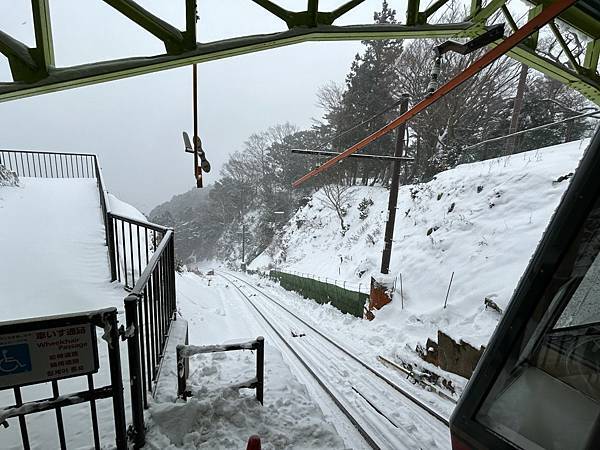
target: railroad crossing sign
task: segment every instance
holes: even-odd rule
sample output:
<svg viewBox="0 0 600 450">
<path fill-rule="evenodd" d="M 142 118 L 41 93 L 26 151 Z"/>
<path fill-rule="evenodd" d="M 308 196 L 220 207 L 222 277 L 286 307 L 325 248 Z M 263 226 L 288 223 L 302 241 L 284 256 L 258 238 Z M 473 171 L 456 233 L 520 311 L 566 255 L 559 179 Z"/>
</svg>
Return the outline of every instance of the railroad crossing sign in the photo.
<svg viewBox="0 0 600 450">
<path fill-rule="evenodd" d="M 83 375 L 97 372 L 99 366 L 95 326 L 89 323 L 47 328 L 37 328 L 22 332 L 13 332 L 0 334 L 0 389 Z"/>
</svg>

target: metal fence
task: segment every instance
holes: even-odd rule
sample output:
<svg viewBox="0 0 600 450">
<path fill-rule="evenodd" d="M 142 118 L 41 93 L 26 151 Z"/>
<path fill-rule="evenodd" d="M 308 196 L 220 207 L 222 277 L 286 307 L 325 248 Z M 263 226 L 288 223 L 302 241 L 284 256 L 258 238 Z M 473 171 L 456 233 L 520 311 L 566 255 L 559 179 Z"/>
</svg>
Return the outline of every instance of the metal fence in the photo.
<svg viewBox="0 0 600 450">
<path fill-rule="evenodd" d="M 126 326 L 125 335 L 128 341 L 129 370 L 130 374 L 133 423 L 133 437 L 136 447 L 143 446 L 145 441 L 144 432 L 145 431 L 143 410 L 148 407 L 147 394 L 152 392 L 159 374 L 172 321 L 176 319 L 176 302 L 173 230 L 167 230 L 155 251 L 125 301 Z"/>
<path fill-rule="evenodd" d="M 28 429 L 25 416 L 55 410 L 59 448 L 66 449 L 67 438 L 62 413 L 63 408 L 82 403 L 89 403 L 90 408 L 93 448 L 98 449 L 105 447 L 101 445 L 96 404 L 98 400 L 112 398 L 116 449 L 123 450 L 127 449 L 127 438 L 119 341 L 117 325 L 117 311 L 115 307 L 89 312 L 7 322 L 0 324 L 0 335 L 4 343 L 0 367 L 3 373 L 1 386 L 5 389 L 12 388 L 14 392 L 15 404 L 11 406 L 0 409 L 0 425 L 8 426 L 7 419 L 18 418 L 23 449 L 31 448 Z M 107 345 L 110 374 L 110 384 L 102 387 L 94 387 L 94 374 L 100 367 L 96 348 L 91 346 L 103 341 L 96 338 L 96 327 L 101 329 Z M 24 402 L 21 387 L 43 383 L 51 381 L 52 397 Z M 74 377 L 87 377 L 87 390 L 71 393 L 59 392 L 58 380 Z M 62 344 L 63 339 L 74 340 L 76 335 L 85 337 L 84 344 L 79 344 L 76 351 L 66 354 L 62 351 L 57 342 Z M 38 344 L 51 349 L 42 355 L 35 350 Z M 14 366 L 7 368 L 2 366 L 9 358 Z M 52 448 L 52 443 L 46 442 L 41 447 Z M 26 347 L 20 353 L 15 347 Z M 89 353 L 96 353 L 91 357 L 84 349 Z"/>
<path fill-rule="evenodd" d="M 600 119 L 600 111 L 595 110 L 591 112 L 575 115 L 562 120 L 526 129 L 514 133 L 485 140 L 461 149 L 457 164 L 469 163 L 522 153 L 575 140 L 591 137 L 594 128 L 590 125 L 583 135 L 573 136 L 570 130 L 574 122 L 584 120 L 588 121 Z"/>
<path fill-rule="evenodd" d="M 362 318 L 365 304 L 370 294 L 360 291 L 362 284 L 358 285 L 358 291 L 349 290 L 349 285 L 344 288 L 344 282 L 334 279 L 314 277 L 314 278 L 279 271 L 271 270 L 270 277 L 279 281 L 282 287 L 286 289 L 295 291 L 307 298 L 310 298 L 322 304 L 329 303 L 341 311 Z"/>
<path fill-rule="evenodd" d="M 107 217 L 107 233 L 111 272 L 111 279 L 122 282 L 127 289 L 133 289 L 138 279 L 140 279 L 154 252 L 170 229 L 153 223 L 140 221 L 108 212 Z"/>
<path fill-rule="evenodd" d="M 96 178 L 98 173 L 96 171 L 97 161 L 96 155 L 90 154 L 33 151 L 17 150 L 4 150 L 0 149 L 0 163 L 17 174 L 20 177 L 53 178 Z"/>
<path fill-rule="evenodd" d="M 195 355 L 200 354 L 223 352 L 243 350 L 257 350 L 256 367 L 256 376 L 251 379 L 229 386 L 229 388 L 238 389 L 256 389 L 256 399 L 263 405 L 264 389 L 264 337 L 259 336 L 254 340 L 242 343 L 215 345 L 200 346 L 188 345 L 178 345 L 176 349 L 177 355 L 177 363 L 178 385 L 177 392 L 178 398 L 185 400 L 190 394 L 187 388 L 187 381 L 189 373 L 189 358 Z"/>
</svg>

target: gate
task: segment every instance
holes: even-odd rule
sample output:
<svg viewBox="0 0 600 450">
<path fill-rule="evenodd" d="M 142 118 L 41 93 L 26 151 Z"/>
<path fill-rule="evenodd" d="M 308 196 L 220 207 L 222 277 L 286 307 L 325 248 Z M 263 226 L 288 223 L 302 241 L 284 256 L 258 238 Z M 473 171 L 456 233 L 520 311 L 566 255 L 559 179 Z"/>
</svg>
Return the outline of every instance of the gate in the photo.
<svg viewBox="0 0 600 450">
<path fill-rule="evenodd" d="M 23 448 L 28 450 L 30 446 L 29 433 L 26 421 L 27 415 L 54 410 L 58 437 L 61 449 L 66 449 L 66 439 L 62 413 L 64 407 L 89 402 L 94 449 L 101 449 L 96 400 L 112 398 L 116 448 L 127 449 L 127 438 L 119 342 L 119 332 L 117 326 L 117 311 L 115 307 L 87 312 L 13 321 L 0 323 L 0 391 L 13 389 L 15 404 L 0 409 L 0 425 L 8 426 L 8 420 L 14 418 L 18 420 Z M 110 385 L 95 388 L 93 375 L 98 372 L 101 362 L 98 356 L 96 328 L 101 328 L 101 337 L 107 342 L 108 360 L 110 371 Z M 51 382 L 53 397 L 23 403 L 22 387 L 46 383 Z M 78 392 L 60 393 L 58 380 L 86 376 L 88 389 Z"/>
</svg>

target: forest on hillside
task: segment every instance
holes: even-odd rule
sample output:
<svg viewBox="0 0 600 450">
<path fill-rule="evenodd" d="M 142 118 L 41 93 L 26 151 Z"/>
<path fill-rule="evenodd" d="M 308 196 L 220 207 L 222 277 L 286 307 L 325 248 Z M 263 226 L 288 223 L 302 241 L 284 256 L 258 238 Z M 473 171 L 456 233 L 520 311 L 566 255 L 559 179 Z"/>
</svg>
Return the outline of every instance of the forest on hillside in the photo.
<svg viewBox="0 0 600 450">
<path fill-rule="evenodd" d="M 354 185 L 388 185 L 391 167 L 389 161 L 347 159 L 325 174 L 315 178 L 296 190 L 291 183 L 323 161 L 323 157 L 292 153 L 292 148 L 341 152 L 399 115 L 400 99 L 406 94 L 413 105 L 427 95 L 435 55 L 433 50 L 442 40 L 382 40 L 362 42 L 362 50 L 354 57 L 343 84 L 327 83 L 318 90 L 315 100 L 324 113 L 309 129 L 301 129 L 290 123 L 277 124 L 249 136 L 242 148 L 231 156 L 223 168 L 218 181 L 206 189 L 189 191 L 154 209 L 150 214 L 150 220 L 175 227 L 177 256 L 182 262 L 204 259 L 240 260 L 243 240 L 245 261 L 249 262 L 266 248 L 280 228 L 316 189 L 323 188 L 343 226 L 345 189 Z M 503 57 L 411 120 L 403 137 L 391 132 L 367 146 L 362 153 L 392 156 L 398 138 L 404 143 L 404 154 L 415 159 L 402 167 L 401 184 L 428 182 L 437 173 L 463 163 L 476 161 L 578 139 L 590 132 L 593 122 L 583 118 L 573 120 L 487 145 L 472 147 L 481 141 L 577 116 L 592 109 L 583 96 L 559 82 L 551 80 L 510 58 Z M 467 67 L 486 50 L 481 50 L 465 56 L 449 53 L 443 56 L 439 84 L 449 79 Z M 375 23 L 397 23 L 396 12 L 385 1 L 373 17 Z M 548 58 L 561 58 L 559 45 L 549 36 L 540 36 L 539 45 Z M 457 4 L 445 11 L 443 19 L 459 21 L 467 12 Z M 571 45 L 584 47 L 576 34 L 565 30 Z"/>
</svg>

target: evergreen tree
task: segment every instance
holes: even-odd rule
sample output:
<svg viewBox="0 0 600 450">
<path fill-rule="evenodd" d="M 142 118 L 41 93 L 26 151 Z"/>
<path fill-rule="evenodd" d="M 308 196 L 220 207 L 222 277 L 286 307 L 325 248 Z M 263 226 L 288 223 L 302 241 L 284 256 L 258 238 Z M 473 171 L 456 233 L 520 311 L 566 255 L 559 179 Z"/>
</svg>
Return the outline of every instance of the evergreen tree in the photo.
<svg viewBox="0 0 600 450">
<path fill-rule="evenodd" d="M 364 52 L 356 55 L 346 79 L 346 89 L 342 96 L 340 105 L 336 108 L 332 108 L 325 117 L 333 135 L 339 134 L 379 113 L 397 101 L 391 88 L 395 81 L 395 64 L 402 52 L 402 40 L 387 39 L 376 41 L 363 41 Z M 358 141 L 370 132 L 383 126 L 394 116 L 395 110 L 371 120 L 334 141 L 332 146 L 334 150 L 341 151 Z M 384 181 L 387 166 L 367 160 L 361 160 L 360 163 L 350 163 L 350 182 L 355 183 L 360 178 L 363 184 Z M 388 134 L 367 147 L 364 152 L 372 154 L 391 155 L 394 150 L 394 135 Z M 374 14 L 375 24 L 396 24 L 395 11 L 383 0 L 381 11 Z"/>
</svg>

